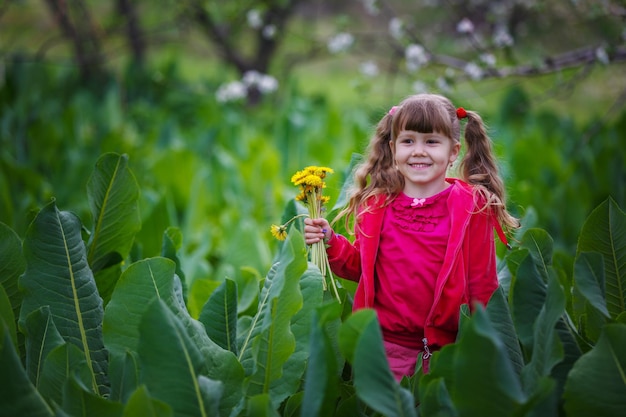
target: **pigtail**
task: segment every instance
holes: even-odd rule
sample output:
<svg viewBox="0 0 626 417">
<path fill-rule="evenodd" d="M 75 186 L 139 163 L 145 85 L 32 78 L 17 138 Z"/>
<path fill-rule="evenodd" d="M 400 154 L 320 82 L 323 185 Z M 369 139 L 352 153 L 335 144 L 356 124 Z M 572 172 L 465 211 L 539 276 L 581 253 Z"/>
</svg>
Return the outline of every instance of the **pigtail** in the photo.
<svg viewBox="0 0 626 417">
<path fill-rule="evenodd" d="M 350 231 L 348 224 L 351 218 L 357 219 L 358 215 L 364 211 L 368 210 L 367 203 L 370 197 L 383 194 L 390 196 L 395 194 L 402 190 L 404 186 L 403 177 L 397 172 L 390 144 L 392 129 L 393 111 L 389 111 L 379 122 L 374 134 L 368 145 L 367 152 L 368 158 L 355 168 L 349 202 L 347 206 L 338 215 L 335 220 L 345 216 L 346 229 Z"/>
<path fill-rule="evenodd" d="M 459 168 L 459 172 L 462 179 L 475 186 L 477 191 L 486 201 L 486 207 L 490 207 L 494 211 L 499 222 L 507 229 L 519 227 L 519 221 L 507 212 L 506 205 L 505 186 L 500 176 L 496 158 L 493 152 L 491 141 L 487 134 L 483 121 L 477 113 L 470 111 L 466 111 L 467 122 L 464 135 L 466 150 Z"/>
</svg>

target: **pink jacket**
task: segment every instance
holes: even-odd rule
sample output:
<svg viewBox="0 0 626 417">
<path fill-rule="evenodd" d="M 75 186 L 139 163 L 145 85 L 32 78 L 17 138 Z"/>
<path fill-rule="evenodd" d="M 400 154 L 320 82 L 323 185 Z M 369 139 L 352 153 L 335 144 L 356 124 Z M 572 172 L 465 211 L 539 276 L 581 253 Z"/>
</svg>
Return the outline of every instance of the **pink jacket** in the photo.
<svg viewBox="0 0 626 417">
<path fill-rule="evenodd" d="M 441 271 L 436 281 L 434 302 L 426 320 L 424 331 L 425 351 L 436 349 L 455 341 L 458 329 L 459 309 L 462 304 L 469 304 L 470 308 L 476 300 L 485 305 L 498 285 L 493 230 L 498 221 L 486 210 L 478 213 L 471 186 L 459 179 L 446 179 L 453 185 L 448 201 L 451 224 L 451 231 L 449 241 Z M 369 213 L 364 213 L 356 229 L 354 245 L 342 235 L 334 235 L 329 242 L 327 250 L 332 271 L 337 275 L 346 279 L 359 282 L 354 298 L 353 309 L 370 308 L 374 307 L 374 291 L 375 285 L 374 274 L 383 217 L 386 207 L 382 204 L 376 204 Z M 498 225 L 498 232 L 503 237 Z"/>
</svg>

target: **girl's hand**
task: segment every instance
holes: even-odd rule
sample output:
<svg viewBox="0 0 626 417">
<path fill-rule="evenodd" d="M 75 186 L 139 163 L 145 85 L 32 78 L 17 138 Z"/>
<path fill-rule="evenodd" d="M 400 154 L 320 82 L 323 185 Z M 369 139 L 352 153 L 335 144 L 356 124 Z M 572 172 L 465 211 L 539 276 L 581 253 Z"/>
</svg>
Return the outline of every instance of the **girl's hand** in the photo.
<svg viewBox="0 0 626 417">
<path fill-rule="evenodd" d="M 309 218 L 304 218 L 304 234 L 305 244 L 310 245 L 316 243 L 322 240 L 326 242 L 332 237 L 333 233 L 329 223 L 326 219 L 322 218 L 313 219 Z"/>
</svg>

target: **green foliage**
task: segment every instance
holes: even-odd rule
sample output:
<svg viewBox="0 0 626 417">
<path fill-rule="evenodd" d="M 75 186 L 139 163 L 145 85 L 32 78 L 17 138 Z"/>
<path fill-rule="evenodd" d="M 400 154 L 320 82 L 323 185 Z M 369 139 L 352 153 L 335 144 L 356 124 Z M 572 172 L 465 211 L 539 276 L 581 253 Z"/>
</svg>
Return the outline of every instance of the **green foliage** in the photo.
<svg viewBox="0 0 626 417">
<path fill-rule="evenodd" d="M 287 180 L 306 163 L 342 167 L 329 180 L 327 192 L 335 202 L 327 216 L 332 219 L 345 204 L 351 171 L 361 158 L 354 150 L 370 129 L 361 112 L 340 112 L 322 100 L 310 100 L 293 92 L 281 102 L 267 103 L 254 113 L 242 108 L 221 106 L 179 83 L 172 68 L 158 81 L 141 78 L 142 86 L 123 99 L 119 84 L 102 86 L 103 96 L 72 88 L 72 74 L 25 66 L 7 67 L 7 85 L 0 90 L 1 117 L 0 195 L 12 197 L 0 203 L 0 416 L 30 415 L 155 416 L 196 415 L 237 417 L 247 415 L 319 416 L 441 415 L 452 416 L 613 415 L 624 407 L 624 358 L 621 350 L 626 332 L 626 239 L 623 147 L 618 146 L 623 120 L 594 132 L 591 140 L 565 120 L 528 111 L 499 128 L 499 152 L 512 155 L 504 168 L 513 202 L 527 210 L 513 250 L 500 253 L 501 286 L 487 306 L 470 315 L 463 309 L 458 340 L 432 356 L 429 370 L 397 383 L 388 368 L 375 315 L 370 309 L 350 314 L 354 283 L 342 282 L 343 305 L 322 291 L 321 272 L 309 262 L 298 221 L 284 243 L 270 240 L 268 225 L 291 217 L 301 209 L 292 199 L 296 192 Z M 39 95 L 56 95 L 65 101 L 35 104 Z"/>
<path fill-rule="evenodd" d="M 478 305 L 471 315 L 463 308 L 458 341 L 433 354 L 427 375 L 418 367 L 415 376 L 396 382 L 385 358 L 382 337 L 374 311 L 365 309 L 345 317 L 344 307 L 322 290 L 321 271 L 308 261 L 302 234 L 293 227 L 263 280 L 239 281 L 226 279 L 205 298 L 197 321 L 189 314 L 176 261 L 176 233 L 164 235 L 163 255 L 124 263 L 119 257 L 111 258 L 122 271 L 105 306 L 93 270 L 101 263 L 87 255 L 90 237 L 82 235 L 82 222 L 76 215 L 58 209 L 54 201 L 44 206 L 31 223 L 20 249 L 10 228 L 1 225 L 8 240 L 0 254 L 5 259 L 23 256 L 25 267 L 16 262 L 10 276 L 21 272 L 19 291 L 6 292 L 14 278 L 2 281 L 0 344 L 0 416 L 26 415 L 161 416 L 333 415 L 394 416 L 441 415 L 467 416 L 582 415 L 614 416 L 624 407 L 626 358 L 619 347 L 626 343 L 624 260 L 626 256 L 625 213 L 609 198 L 593 211 L 581 229 L 577 254 L 564 269 L 551 236 L 541 229 L 527 229 L 516 248 L 507 254 L 511 284 L 496 291 L 486 309 Z M 107 193 L 92 193 L 93 204 L 101 208 L 112 196 L 133 194 L 137 183 L 116 180 L 120 170 L 104 168 L 111 161 L 126 161 L 128 157 L 105 153 L 95 165 L 94 172 L 109 189 Z M 128 248 L 128 225 L 120 220 L 109 227 L 109 251 L 121 253 Z M 255 292 L 257 302 L 240 310 L 238 293 Z M 112 205 L 108 217 L 122 220 L 130 205 Z M 19 330 L 10 327 L 16 319 L 13 306 L 19 310 Z M 343 373 L 345 363 L 350 365 L 351 375 Z M 26 342 L 18 345 L 16 331 Z"/>
</svg>

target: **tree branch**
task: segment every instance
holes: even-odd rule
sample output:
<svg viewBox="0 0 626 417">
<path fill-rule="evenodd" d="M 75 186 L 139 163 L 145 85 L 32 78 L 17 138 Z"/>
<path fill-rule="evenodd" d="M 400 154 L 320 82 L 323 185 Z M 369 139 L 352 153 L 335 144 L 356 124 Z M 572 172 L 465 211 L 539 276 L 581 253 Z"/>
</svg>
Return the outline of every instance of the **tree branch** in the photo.
<svg viewBox="0 0 626 417">
<path fill-rule="evenodd" d="M 522 65 L 513 67 L 495 68 L 488 69 L 485 73 L 483 78 L 503 78 L 511 76 L 526 76 L 543 75 L 565 70 L 579 67 L 600 61 L 597 55 L 597 47 L 587 47 L 581 49 L 564 52 L 564 53 L 544 58 L 541 65 Z M 460 70 L 464 70 L 469 61 L 464 60 L 451 56 L 434 54 L 430 57 L 432 62 Z M 617 47 L 609 56 L 609 62 L 614 63 L 618 63 L 626 61 L 626 47 Z"/>
<path fill-rule="evenodd" d="M 239 72 L 243 74 L 250 69 L 250 65 L 244 57 L 236 52 L 236 49 L 231 42 L 227 34 L 223 32 L 213 20 L 209 13 L 204 8 L 201 2 L 197 1 L 189 1 L 190 12 L 192 17 L 217 48 L 223 57 L 237 68 Z"/>
</svg>

